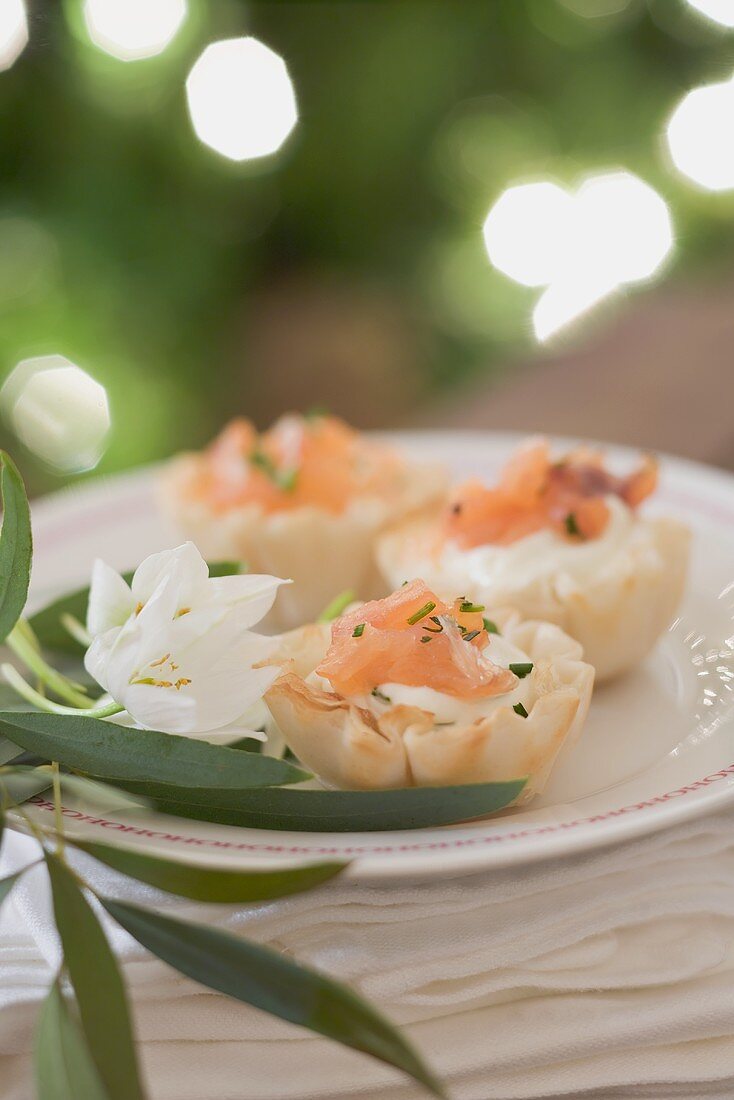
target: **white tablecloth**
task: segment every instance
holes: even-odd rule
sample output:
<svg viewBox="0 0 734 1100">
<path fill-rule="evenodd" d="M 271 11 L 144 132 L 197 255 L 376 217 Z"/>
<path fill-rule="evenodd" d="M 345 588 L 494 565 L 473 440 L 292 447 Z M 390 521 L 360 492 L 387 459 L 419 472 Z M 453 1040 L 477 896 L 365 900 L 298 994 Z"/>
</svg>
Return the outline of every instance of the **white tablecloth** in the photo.
<svg viewBox="0 0 734 1100">
<path fill-rule="evenodd" d="M 246 909 L 195 905 L 140 886 L 84 860 L 84 868 L 107 892 L 240 931 L 350 982 L 402 1025 L 448 1083 L 455 1100 L 528 1100 L 542 1097 L 731 1099 L 734 1095 L 734 814 L 720 814 L 619 847 L 555 862 L 426 882 L 392 882 L 370 885 L 338 880 L 310 893 Z M 143 952 L 119 928 L 109 928 L 124 963 L 151 1100 L 406 1100 L 423 1095 L 403 1078 L 375 1062 L 198 987 Z M 29 1100 L 33 1096 L 29 1058 L 35 1014 L 59 958 L 42 867 L 15 889 L 0 923 L 0 1075 L 2 1100 Z M 14 835 L 6 837 L 3 873 L 28 860 L 34 842 Z"/>
</svg>

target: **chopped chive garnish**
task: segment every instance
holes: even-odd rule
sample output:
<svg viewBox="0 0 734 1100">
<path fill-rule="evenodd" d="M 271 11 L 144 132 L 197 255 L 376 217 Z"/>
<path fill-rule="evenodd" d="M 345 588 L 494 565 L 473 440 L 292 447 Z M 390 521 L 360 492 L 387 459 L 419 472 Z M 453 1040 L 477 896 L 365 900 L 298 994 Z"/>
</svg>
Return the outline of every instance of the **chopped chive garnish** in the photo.
<svg viewBox="0 0 734 1100">
<path fill-rule="evenodd" d="M 407 579 L 401 583 L 401 587 L 403 587 L 407 585 L 409 583 Z"/>
<path fill-rule="evenodd" d="M 529 714 L 521 702 L 516 703 L 518 704 L 513 705 L 513 711 L 523 718 L 527 718 Z"/>
<path fill-rule="evenodd" d="M 466 634 L 467 632 L 467 628 L 461 624 L 457 622 L 456 625 L 462 634 Z"/>
<path fill-rule="evenodd" d="M 430 620 L 438 626 L 442 628 L 442 625 L 440 620 L 438 616 L 432 615 L 431 617 L 430 615 Z"/>
<path fill-rule="evenodd" d="M 437 634 L 442 632 L 443 628 L 441 624 L 436 627 L 430 626 L 426 623 L 423 624 L 423 629 L 433 634 Z"/>
<path fill-rule="evenodd" d="M 327 606 L 318 618 L 318 622 L 328 622 L 332 621 L 342 614 L 346 607 L 356 599 L 356 593 L 352 590 L 346 590 L 338 595 Z"/>
<path fill-rule="evenodd" d="M 262 451 L 258 449 L 254 449 L 249 456 L 249 460 L 250 464 L 259 468 L 270 477 L 274 479 L 277 473 L 275 465 L 269 457 Z"/>
<path fill-rule="evenodd" d="M 298 473 L 297 469 L 279 470 L 272 460 L 261 450 L 256 448 L 249 456 L 250 464 L 257 467 L 273 481 L 283 491 L 293 491 L 297 483 Z"/>
<path fill-rule="evenodd" d="M 423 618 L 430 614 L 429 613 L 435 609 L 436 605 L 435 601 L 429 601 L 420 608 L 409 617 L 407 619 L 407 623 L 410 625 L 415 625 Z"/>
<path fill-rule="evenodd" d="M 431 641 L 432 639 L 430 633 L 429 635 L 423 636 L 421 637 L 420 642 L 422 643 L 426 643 Z"/>
<path fill-rule="evenodd" d="M 533 663 L 529 662 L 524 663 L 511 663 L 508 667 L 510 671 L 514 673 L 517 677 L 521 679 L 527 676 L 533 669 Z"/>
<path fill-rule="evenodd" d="M 352 637 L 357 638 L 361 637 L 364 631 L 366 623 L 361 623 L 356 625 L 353 632 Z"/>
<path fill-rule="evenodd" d="M 582 537 L 582 533 L 579 527 L 574 512 L 569 512 L 565 518 L 564 523 L 567 533 L 572 536 L 578 537 Z"/>
<path fill-rule="evenodd" d="M 491 620 L 485 617 L 483 619 L 483 623 L 485 631 L 489 634 L 495 634 L 500 635 L 500 631 L 496 624 Z"/>
<path fill-rule="evenodd" d="M 283 491 L 292 492 L 296 487 L 298 479 L 298 469 L 291 469 L 286 471 L 280 471 L 277 475 L 276 481 L 278 485 Z"/>
<path fill-rule="evenodd" d="M 484 611 L 485 609 L 484 605 L 473 604 L 471 601 L 464 600 L 461 604 L 459 609 L 461 613 L 476 613 Z"/>
<path fill-rule="evenodd" d="M 480 630 L 475 630 L 468 633 L 463 634 L 463 640 L 466 642 L 470 642 L 480 634 Z"/>
<path fill-rule="evenodd" d="M 371 693 L 374 697 L 387 704 L 391 704 L 392 700 L 378 689 L 376 686 Z"/>
</svg>

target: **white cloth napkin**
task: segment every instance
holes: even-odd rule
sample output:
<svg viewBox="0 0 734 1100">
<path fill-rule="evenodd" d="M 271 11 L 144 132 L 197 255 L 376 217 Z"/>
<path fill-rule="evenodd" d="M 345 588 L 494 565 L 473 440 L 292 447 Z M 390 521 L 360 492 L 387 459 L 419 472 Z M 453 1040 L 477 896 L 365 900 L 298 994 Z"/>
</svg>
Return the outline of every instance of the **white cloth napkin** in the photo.
<svg viewBox="0 0 734 1100">
<path fill-rule="evenodd" d="M 625 845 L 548 863 L 427 881 L 366 884 L 338 880 L 308 894 L 248 908 L 202 906 L 169 897 L 83 860 L 83 870 L 105 891 L 189 918 L 216 923 L 281 949 L 352 984 L 401 1024 L 448 1084 L 455 1100 L 525 1100 L 554 1097 L 594 1100 L 643 1098 L 731 1100 L 734 1095 L 734 814 L 719 814 Z M 123 931 L 109 924 L 114 946 L 123 958 L 151 1100 L 413 1100 L 423 1093 L 397 1074 L 368 1059 L 194 985 L 142 951 Z M 3 1100 L 32 1100 L 29 1058 L 35 1013 L 58 959 L 43 868 L 38 868 L 13 891 L 0 928 L 0 1074 Z M 30 839 L 6 836 L 3 874 L 28 861 L 35 848 Z"/>
</svg>

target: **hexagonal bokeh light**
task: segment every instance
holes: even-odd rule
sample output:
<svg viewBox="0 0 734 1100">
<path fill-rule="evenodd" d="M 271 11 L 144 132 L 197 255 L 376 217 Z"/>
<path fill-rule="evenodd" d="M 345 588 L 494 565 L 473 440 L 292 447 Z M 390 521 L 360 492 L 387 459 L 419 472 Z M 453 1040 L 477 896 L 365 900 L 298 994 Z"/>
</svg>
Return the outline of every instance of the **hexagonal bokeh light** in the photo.
<svg viewBox="0 0 734 1100">
<path fill-rule="evenodd" d="M 0 72 L 10 68 L 28 43 L 28 28 L 26 10 L 24 0 L 3 0 L 0 4 Z"/>
<path fill-rule="evenodd" d="M 102 50 L 123 61 L 137 60 L 154 56 L 162 52 L 177 33 L 187 13 L 187 0 L 85 0 L 83 10 L 84 17 L 90 39 Z"/>
<path fill-rule="evenodd" d="M 264 157 L 277 151 L 291 132 L 298 118 L 294 89 L 284 61 L 280 56 L 252 36 L 219 41 L 207 46 L 192 68 L 186 83 L 189 112 L 194 129 L 201 141 L 229 159 L 239 161 Z"/>
<path fill-rule="evenodd" d="M 515 281 L 530 287 L 546 285 L 552 277 L 557 258 L 567 232 L 566 224 L 570 216 L 572 205 L 572 197 L 554 182 L 542 181 L 511 186 L 500 197 L 490 211 L 484 224 L 483 231 L 487 251 L 492 264 Z"/>
<path fill-rule="evenodd" d="M 620 287 L 652 278 L 673 246 L 673 229 L 667 204 L 647 183 L 625 170 L 588 176 L 572 194 L 549 181 L 511 186 L 498 199 L 485 222 L 484 233 L 488 254 L 494 266 L 524 286 L 546 286 L 533 311 L 533 325 L 537 339 L 543 341 Z"/>
<path fill-rule="evenodd" d="M 734 189 L 734 80 L 700 87 L 689 92 L 677 106 L 667 125 L 666 137 L 672 160 L 681 173 L 706 190 L 719 191 Z"/>
<path fill-rule="evenodd" d="M 23 360 L 16 365 L 0 391 L 0 404 L 4 416 L 19 439 L 41 459 L 61 472 L 77 472 L 93 468 L 102 456 L 111 421 L 106 390 L 86 372 L 61 355 L 47 355 Z"/>
<path fill-rule="evenodd" d="M 688 5 L 710 20 L 720 24 L 725 27 L 734 28 L 734 0 L 687 0 Z"/>
</svg>

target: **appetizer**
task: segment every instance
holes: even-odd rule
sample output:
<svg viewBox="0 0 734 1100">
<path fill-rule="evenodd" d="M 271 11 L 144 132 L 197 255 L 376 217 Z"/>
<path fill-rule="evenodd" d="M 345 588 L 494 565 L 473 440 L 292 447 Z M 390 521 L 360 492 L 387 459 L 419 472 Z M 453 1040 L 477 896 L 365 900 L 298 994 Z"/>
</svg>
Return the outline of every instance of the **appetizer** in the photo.
<svg viewBox="0 0 734 1100">
<path fill-rule="evenodd" d="M 445 498 L 447 477 L 439 468 L 411 463 L 384 444 L 368 439 L 331 415 L 314 415 L 285 415 L 262 435 L 245 419 L 234 419 L 204 452 L 185 454 L 172 461 L 163 476 L 161 497 L 164 510 L 209 559 L 244 560 L 252 572 L 288 576 L 295 582 L 278 602 L 268 622 L 273 629 L 284 629 L 316 618 L 336 591 L 351 589 L 362 599 L 385 592 L 374 557 L 376 535 L 388 524 Z"/>
<path fill-rule="evenodd" d="M 325 626 L 307 627 L 290 635 L 289 643 L 295 656 L 265 695 L 266 703 L 285 741 L 298 758 L 327 784 L 348 790 L 474 783 L 529 777 L 520 799 L 523 803 L 542 790 L 561 747 L 578 738 L 589 706 L 594 670 L 581 660 L 581 646 L 553 624 L 523 621 L 514 610 L 488 611 L 461 596 L 446 603 L 421 580 L 414 580 L 383 599 L 356 606 L 334 621 L 330 632 Z M 313 672 L 305 671 L 321 651 Z"/>
<path fill-rule="evenodd" d="M 554 462 L 548 443 L 540 439 L 521 448 L 506 466 L 497 485 L 490 488 L 475 480 L 458 485 L 445 508 L 433 517 L 406 521 L 382 536 L 377 555 L 386 580 L 393 585 L 409 577 L 422 576 L 441 597 L 459 590 L 484 603 L 514 605 L 523 616 L 554 622 L 582 644 L 585 659 L 595 667 L 597 680 L 608 679 L 634 666 L 645 658 L 674 616 L 684 588 L 689 550 L 690 533 L 684 525 L 670 518 L 641 518 L 638 508 L 657 486 L 657 464 L 650 456 L 627 477 L 618 477 L 607 470 L 600 452 L 581 448 Z"/>
</svg>

